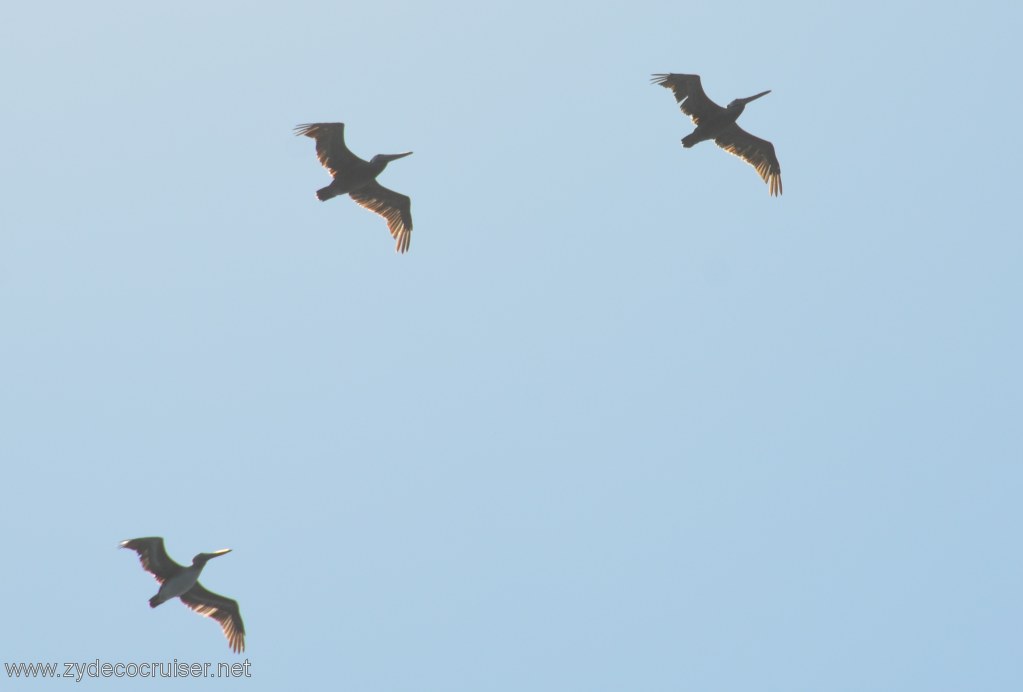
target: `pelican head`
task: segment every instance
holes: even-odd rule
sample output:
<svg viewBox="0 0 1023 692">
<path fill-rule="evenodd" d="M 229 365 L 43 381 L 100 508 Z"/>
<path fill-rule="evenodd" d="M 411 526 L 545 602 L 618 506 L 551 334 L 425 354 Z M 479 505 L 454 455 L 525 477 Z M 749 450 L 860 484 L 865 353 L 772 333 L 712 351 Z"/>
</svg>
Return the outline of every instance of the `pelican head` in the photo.
<svg viewBox="0 0 1023 692">
<path fill-rule="evenodd" d="M 744 106 L 749 103 L 767 94 L 771 93 L 771 90 L 767 90 L 750 97 L 736 99 L 731 102 L 728 107 L 729 108 L 740 106 Z"/>
<path fill-rule="evenodd" d="M 196 555 L 193 559 L 192 564 L 195 565 L 203 565 L 211 559 L 231 552 L 231 549 L 223 549 L 209 553 L 201 553 Z"/>
<path fill-rule="evenodd" d="M 374 164 L 381 163 L 384 165 L 394 160 L 402 158 L 412 154 L 414 152 L 404 152 L 406 153 L 394 154 L 379 154 L 374 156 L 370 162 Z"/>
</svg>

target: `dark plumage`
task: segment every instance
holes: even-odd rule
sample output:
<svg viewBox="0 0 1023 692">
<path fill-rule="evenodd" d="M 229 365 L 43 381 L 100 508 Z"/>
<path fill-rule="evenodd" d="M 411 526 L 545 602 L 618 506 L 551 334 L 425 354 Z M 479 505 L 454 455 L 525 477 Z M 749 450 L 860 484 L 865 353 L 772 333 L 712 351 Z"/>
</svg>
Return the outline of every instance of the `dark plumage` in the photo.
<svg viewBox="0 0 1023 692">
<path fill-rule="evenodd" d="M 385 218 L 391 235 L 396 239 L 396 251 L 403 253 L 408 251 L 412 226 L 409 197 L 384 187 L 375 180 L 390 161 L 410 155 L 412 152 L 390 155 L 381 154 L 375 156 L 368 162 L 354 155 L 344 143 L 344 123 L 311 123 L 296 126 L 294 133 L 315 139 L 317 156 L 321 164 L 330 172 L 334 179 L 332 183 L 316 192 L 317 198 L 323 201 L 339 195 L 347 194 L 360 205 Z"/>
<path fill-rule="evenodd" d="M 670 73 L 672 74 L 654 74 L 652 82 L 672 90 L 682 112 L 690 116 L 697 129 L 682 139 L 683 147 L 688 148 L 702 141 L 713 139 L 719 147 L 741 158 L 754 167 L 769 187 L 770 194 L 776 196 L 782 193 L 780 165 L 771 142 L 759 138 L 745 131 L 735 123 L 748 103 L 769 93 L 765 91 L 751 97 L 733 100 L 725 109 L 708 98 L 703 89 L 699 75 Z"/>
<path fill-rule="evenodd" d="M 208 560 L 229 553 L 229 549 L 197 554 L 189 567 L 184 567 L 170 558 L 166 551 L 162 537 L 145 537 L 121 541 L 120 547 L 136 551 L 143 568 L 153 576 L 162 586 L 149 602 L 150 607 L 155 608 L 168 600 L 178 597 L 187 607 L 204 616 L 212 618 L 220 624 L 232 650 L 238 654 L 245 649 L 245 632 L 238 603 L 231 599 L 207 590 L 197 580 Z"/>
</svg>

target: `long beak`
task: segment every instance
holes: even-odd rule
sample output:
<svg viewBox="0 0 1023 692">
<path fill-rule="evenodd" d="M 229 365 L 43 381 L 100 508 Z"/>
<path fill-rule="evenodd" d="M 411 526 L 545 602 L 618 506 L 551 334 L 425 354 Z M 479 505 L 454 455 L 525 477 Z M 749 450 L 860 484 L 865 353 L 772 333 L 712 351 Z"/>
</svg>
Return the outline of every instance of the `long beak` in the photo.
<svg viewBox="0 0 1023 692">
<path fill-rule="evenodd" d="M 216 557 L 224 555 L 232 551 L 232 549 L 222 549 L 208 554 L 212 557 Z"/>
<path fill-rule="evenodd" d="M 385 155 L 387 154 L 379 155 L 387 162 L 388 162 L 405 157 L 412 154 L 414 152 L 404 152 L 406 153 L 397 154 Z"/>
<path fill-rule="evenodd" d="M 748 103 L 761 97 L 767 94 L 771 93 L 771 89 L 766 91 L 762 92 L 753 96 L 742 99 L 743 103 Z"/>
</svg>

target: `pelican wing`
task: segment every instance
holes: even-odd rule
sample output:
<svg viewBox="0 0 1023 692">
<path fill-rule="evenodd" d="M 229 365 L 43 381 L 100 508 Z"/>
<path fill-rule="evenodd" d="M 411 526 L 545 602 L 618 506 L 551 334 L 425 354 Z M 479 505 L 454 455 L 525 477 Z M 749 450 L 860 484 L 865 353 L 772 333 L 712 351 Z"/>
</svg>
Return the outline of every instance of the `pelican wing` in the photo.
<svg viewBox="0 0 1023 692">
<path fill-rule="evenodd" d="M 353 162 L 364 162 L 347 148 L 344 138 L 344 123 L 312 123 L 299 125 L 294 128 L 296 136 L 306 136 L 316 139 L 316 152 L 319 161 L 335 178 L 340 171 L 349 166 Z"/>
<path fill-rule="evenodd" d="M 732 154 L 741 158 L 754 167 L 762 178 L 769 186 L 770 194 L 774 196 L 782 194 L 782 185 L 780 169 L 780 164 L 776 156 L 774 147 L 770 142 L 752 135 L 733 123 L 719 133 L 715 140 L 718 146 Z"/>
<path fill-rule="evenodd" d="M 690 116 L 694 125 L 699 125 L 702 119 L 716 115 L 725 111 L 725 109 L 712 101 L 704 92 L 699 75 L 670 73 L 653 75 L 652 83 L 658 84 L 666 88 L 671 89 L 682 112 Z"/>
<path fill-rule="evenodd" d="M 390 232 L 396 241 L 396 251 L 404 254 L 409 248 L 412 223 L 409 197 L 384 187 L 374 181 L 350 193 L 351 198 L 360 205 L 385 218 Z"/>
<path fill-rule="evenodd" d="M 134 550 L 138 555 L 142 566 L 147 572 L 151 573 L 160 584 L 185 568 L 171 559 L 166 552 L 163 539 L 159 537 L 145 537 L 121 541 L 120 547 Z"/>
<path fill-rule="evenodd" d="M 244 640 L 245 632 L 238 604 L 233 600 L 205 589 L 198 581 L 190 590 L 180 596 L 180 600 L 192 610 L 204 616 L 209 617 L 219 622 L 232 650 L 236 653 L 243 652 L 245 647 Z"/>
</svg>

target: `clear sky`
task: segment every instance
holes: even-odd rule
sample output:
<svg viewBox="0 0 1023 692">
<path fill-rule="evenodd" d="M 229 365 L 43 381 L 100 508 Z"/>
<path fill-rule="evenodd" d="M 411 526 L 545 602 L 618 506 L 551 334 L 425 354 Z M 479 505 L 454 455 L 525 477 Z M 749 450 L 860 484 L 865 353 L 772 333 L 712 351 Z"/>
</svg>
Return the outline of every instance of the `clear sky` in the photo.
<svg viewBox="0 0 1023 692">
<path fill-rule="evenodd" d="M 1019 3 L 759 2 L 378 2 L 5 3 L 0 13 L 3 154 L 0 158 L 0 439 L 4 596 L 0 641 L 3 662 L 251 661 L 249 680 L 85 681 L 89 688 L 403 691 L 993 691 L 1022 689 L 1023 353 L 1019 154 L 1020 150 Z M 313 192 L 330 181 L 296 123 L 343 120 L 355 154 L 415 152 L 386 169 L 380 182 L 412 197 L 412 250 L 397 256 L 383 221 L 344 197 L 320 204 Z M 753 169 L 707 142 L 685 151 L 678 140 L 693 129 L 668 91 L 648 82 L 651 72 L 697 72 L 718 103 L 772 89 L 745 111 L 740 125 L 776 144 L 786 194 L 773 199 Z M 218 628 L 175 603 L 148 609 L 156 584 L 118 540 L 161 534 L 175 559 L 230 546 L 202 575 L 206 587 L 239 600 L 248 632 L 246 654 L 232 655 Z M 62 683 L 3 680 L 4 689 L 56 689 Z"/>
</svg>

